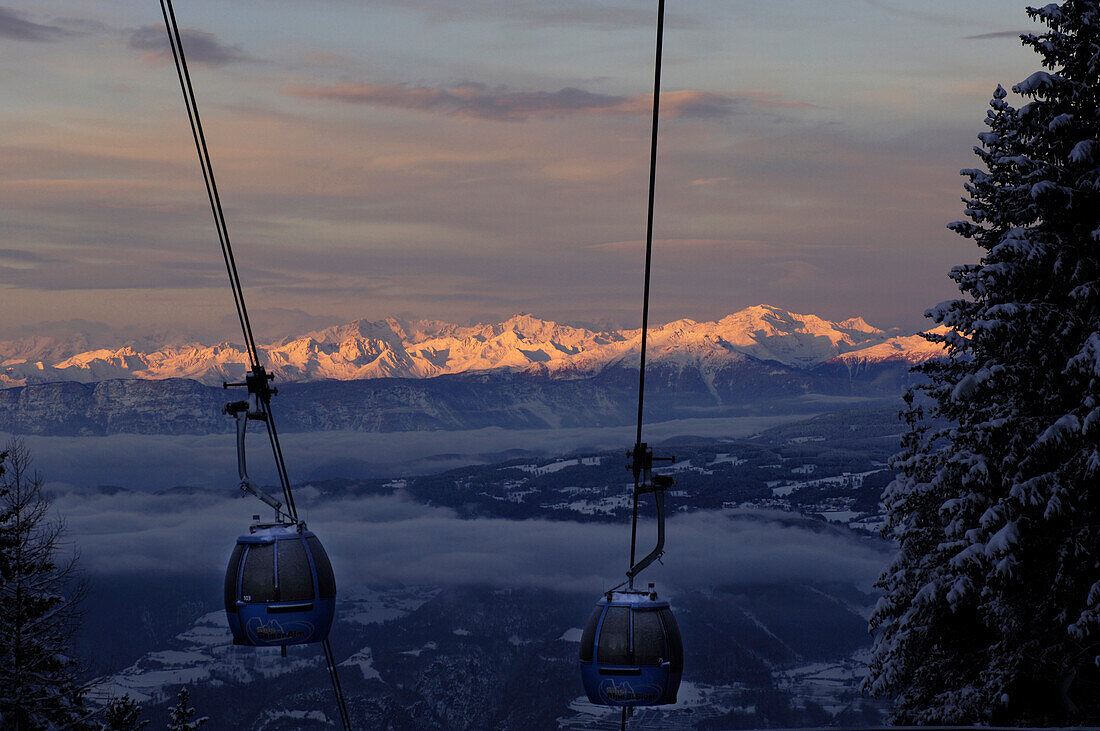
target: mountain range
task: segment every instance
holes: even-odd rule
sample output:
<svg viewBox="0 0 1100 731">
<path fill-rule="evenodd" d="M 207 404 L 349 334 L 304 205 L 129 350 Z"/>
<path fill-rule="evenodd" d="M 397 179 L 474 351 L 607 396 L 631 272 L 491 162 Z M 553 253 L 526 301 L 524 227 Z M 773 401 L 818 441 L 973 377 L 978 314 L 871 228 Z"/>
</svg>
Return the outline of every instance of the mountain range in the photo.
<svg viewBox="0 0 1100 731">
<path fill-rule="evenodd" d="M 260 346 L 260 357 L 279 382 L 344 381 L 371 379 L 425 379 L 439 376 L 500 371 L 545 376 L 555 379 L 587 378 L 609 368 L 636 367 L 641 335 L 640 329 L 595 331 L 519 314 L 499 323 L 464 326 L 435 321 L 361 320 Z M 752 306 L 711 323 L 682 319 L 648 330 L 647 358 L 652 363 L 711 372 L 744 361 L 772 362 L 801 372 L 827 365 L 850 370 L 878 364 L 910 365 L 941 355 L 943 350 L 917 334 L 906 335 L 873 327 L 859 317 L 836 322 L 767 305 Z M 114 348 L 86 349 L 87 339 L 79 338 L 69 341 L 40 337 L 0 343 L 0 388 L 60 382 L 93 383 L 117 379 L 188 379 L 212 386 L 240 379 L 249 362 L 244 348 L 227 342 L 211 345 L 197 343 L 150 348 L 129 344 Z"/>
</svg>

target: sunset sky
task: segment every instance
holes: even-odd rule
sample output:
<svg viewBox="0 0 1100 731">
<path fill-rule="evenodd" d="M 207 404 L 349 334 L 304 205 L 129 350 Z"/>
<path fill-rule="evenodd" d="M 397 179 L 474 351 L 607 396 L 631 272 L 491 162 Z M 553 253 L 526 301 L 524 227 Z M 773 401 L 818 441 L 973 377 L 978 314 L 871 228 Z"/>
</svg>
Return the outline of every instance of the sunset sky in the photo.
<svg viewBox="0 0 1100 731">
<path fill-rule="evenodd" d="M 424 317 L 458 322 L 499 320 L 519 311 L 565 322 L 638 327 L 640 306 L 655 3 L 620 0 L 271 0 L 180 0 L 177 11 L 243 280 L 260 341 L 355 318 Z M 978 164 L 971 152 L 995 84 L 1012 85 L 1039 67 L 1015 35 L 1036 28 L 1016 0 L 859 0 L 809 1 L 669 0 L 655 233 L 653 318 L 710 320 L 759 302 L 840 320 L 858 314 L 880 327 L 922 328 L 922 310 L 954 294 L 947 269 L 976 258 L 976 249 L 944 228 L 962 215 L 960 169 Z M 75 327 L 236 339 L 230 296 L 157 0 L 0 0 L 0 282 L 3 338 Z"/>
</svg>

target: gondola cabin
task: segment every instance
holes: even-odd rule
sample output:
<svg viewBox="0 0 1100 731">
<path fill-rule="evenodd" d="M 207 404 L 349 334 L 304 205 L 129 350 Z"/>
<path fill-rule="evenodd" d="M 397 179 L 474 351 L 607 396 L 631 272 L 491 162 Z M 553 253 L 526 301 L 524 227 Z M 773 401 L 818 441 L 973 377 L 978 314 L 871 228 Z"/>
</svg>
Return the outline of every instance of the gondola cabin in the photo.
<svg viewBox="0 0 1100 731">
<path fill-rule="evenodd" d="M 592 703 L 613 706 L 649 706 L 675 703 L 683 671 L 683 651 L 681 637 L 668 601 L 658 599 L 656 591 L 609 591 L 597 604 L 583 630 L 580 651 L 581 673 L 587 695 Z"/>
<path fill-rule="evenodd" d="M 280 646 L 321 642 L 327 637 L 334 618 L 336 589 L 334 575 L 327 554 L 317 537 L 302 524 L 277 524 L 253 524 L 249 533 L 238 538 L 226 571 L 224 594 L 225 608 L 235 644 L 255 646 Z"/>
</svg>

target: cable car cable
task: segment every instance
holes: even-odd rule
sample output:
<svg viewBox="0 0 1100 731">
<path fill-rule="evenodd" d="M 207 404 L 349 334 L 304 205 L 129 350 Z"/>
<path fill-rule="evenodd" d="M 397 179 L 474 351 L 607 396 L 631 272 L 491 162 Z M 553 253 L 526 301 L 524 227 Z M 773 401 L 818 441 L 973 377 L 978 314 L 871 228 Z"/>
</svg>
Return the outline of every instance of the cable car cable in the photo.
<svg viewBox="0 0 1100 731">
<path fill-rule="evenodd" d="M 653 98 L 647 226 L 644 279 L 638 403 L 637 431 L 636 442 L 642 442 L 643 407 L 648 318 L 649 313 L 651 269 L 657 153 L 658 147 L 659 109 L 660 96 L 663 38 L 664 0 L 659 0 L 655 58 L 655 72 Z"/>
<path fill-rule="evenodd" d="M 160 0 L 161 7 L 189 119 L 218 236 L 246 346 L 250 367 L 253 373 L 259 376 L 257 384 L 261 411 L 268 415 L 268 434 L 287 508 L 293 518 L 297 519 L 296 509 L 276 429 L 270 417 L 269 400 L 270 394 L 256 344 L 246 306 L 229 234 L 197 103 L 174 11 L 171 0 Z"/>
<path fill-rule="evenodd" d="M 654 82 L 651 139 L 647 223 L 642 313 L 636 442 L 634 452 L 635 463 L 644 459 L 645 448 L 642 439 L 647 338 L 651 282 L 651 266 L 658 139 L 664 16 L 665 0 L 659 0 L 656 37 Z M 635 486 L 633 500 L 630 563 L 631 568 L 635 565 L 638 509 L 638 480 L 640 472 L 635 465 Z M 630 576 L 630 587 L 633 588 L 633 576 Z"/>
<path fill-rule="evenodd" d="M 669 602 L 659 598 L 652 582 L 645 591 L 634 588 L 636 576 L 663 555 L 665 538 L 665 491 L 675 484 L 671 477 L 652 474 L 654 461 L 675 461 L 674 457 L 654 457 L 652 450 L 643 440 L 645 374 L 651 281 L 653 233 L 665 1 L 658 0 L 645 261 L 639 363 L 638 411 L 636 442 L 629 454 L 634 480 L 631 531 L 630 564 L 624 581 L 603 594 L 582 630 L 579 656 L 582 680 L 589 700 L 594 704 L 621 707 L 620 729 L 624 729 L 635 707 L 675 704 L 683 672 L 683 642 Z M 648 492 L 654 495 L 657 518 L 657 544 L 649 553 L 640 559 L 636 557 L 639 501 Z"/>
<path fill-rule="evenodd" d="M 161 6 L 178 75 L 184 97 L 190 124 L 199 157 L 205 183 L 223 255 L 229 276 L 235 304 L 246 343 L 250 366 L 255 366 L 259 363 L 258 353 L 244 302 L 243 293 L 234 258 L 220 198 L 192 84 L 171 0 L 161 0 Z"/>
<path fill-rule="evenodd" d="M 220 197 L 207 144 L 173 7 L 171 0 L 160 0 L 161 7 L 190 123 L 217 232 L 246 346 L 251 372 L 257 377 L 251 385 L 256 387 L 261 411 L 268 416 L 268 434 L 287 508 L 292 517 L 297 520 L 296 509 L 276 429 L 270 415 L 269 397 L 272 393 L 267 384 L 269 378 L 263 370 L 247 310 Z"/>
<path fill-rule="evenodd" d="M 245 304 L 243 290 L 240 280 L 209 152 L 188 68 L 178 25 L 171 0 L 159 0 L 190 124 L 205 184 L 245 343 L 251 371 L 246 377 L 245 385 L 255 395 L 261 418 L 265 422 L 289 516 L 297 523 L 298 517 L 288 475 L 271 408 L 270 397 L 277 392 L 268 386 L 271 378 L 262 365 Z M 330 642 L 326 635 L 322 645 L 343 728 L 350 731 L 351 724 Z M 246 414 L 237 418 L 249 418 Z"/>
<path fill-rule="evenodd" d="M 275 460 L 278 476 L 283 489 L 288 511 L 294 520 L 298 521 L 298 516 L 295 503 L 276 428 L 269 398 L 259 398 L 258 401 L 262 412 L 264 416 L 262 420 L 266 423 L 268 434 Z"/>
<path fill-rule="evenodd" d="M 346 731 L 351 728 L 350 719 L 340 681 L 335 660 L 332 651 L 330 642 L 327 637 L 321 644 L 322 644 L 331 681 L 332 682 L 343 727 Z"/>
</svg>

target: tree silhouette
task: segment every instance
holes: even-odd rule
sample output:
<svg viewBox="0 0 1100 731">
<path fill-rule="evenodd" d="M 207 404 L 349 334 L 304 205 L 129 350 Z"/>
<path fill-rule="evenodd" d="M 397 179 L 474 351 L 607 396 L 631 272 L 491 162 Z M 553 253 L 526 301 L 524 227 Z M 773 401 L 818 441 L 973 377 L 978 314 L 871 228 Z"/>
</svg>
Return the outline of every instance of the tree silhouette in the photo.
<svg viewBox="0 0 1100 731">
<path fill-rule="evenodd" d="M 76 556 L 60 557 L 63 523 L 48 516 L 50 504 L 42 489 L 42 478 L 31 470 L 30 456 L 22 440 L 12 439 L 3 456 L 0 479 L 0 728 L 19 730 L 81 725 L 86 715 L 83 704 L 84 688 L 79 680 L 81 667 L 69 654 L 72 636 L 81 621 L 79 606 L 87 591 L 76 565 Z"/>
<path fill-rule="evenodd" d="M 870 622 L 877 636 L 866 688 L 895 698 L 895 723 L 1037 724 L 1100 722 L 1100 469 L 1100 2 L 1073 0 L 1026 11 L 1050 29 L 1021 39 L 1041 56 L 1044 68 L 1012 88 L 1027 102 L 1015 109 L 1001 86 L 995 90 L 977 152 L 984 169 L 966 170 L 966 219 L 949 227 L 979 246 L 980 261 L 954 268 L 950 275 L 965 297 L 941 304 L 928 314 L 944 327 L 929 339 L 945 344 L 949 356 L 919 368 L 927 382 L 907 394 L 907 431 L 893 466 L 900 474 L 883 495 L 889 516 L 887 533 L 899 543 L 899 555 L 878 584 L 885 592 Z"/>
<path fill-rule="evenodd" d="M 183 686 L 177 696 L 177 703 L 170 710 L 167 728 L 170 731 L 194 731 L 207 722 L 209 718 L 204 716 L 196 719 L 196 710 L 189 705 L 189 690 Z"/>
<path fill-rule="evenodd" d="M 149 725 L 149 721 L 140 719 L 143 708 L 127 695 L 110 699 L 104 709 L 104 718 L 103 731 L 139 731 Z"/>
</svg>

